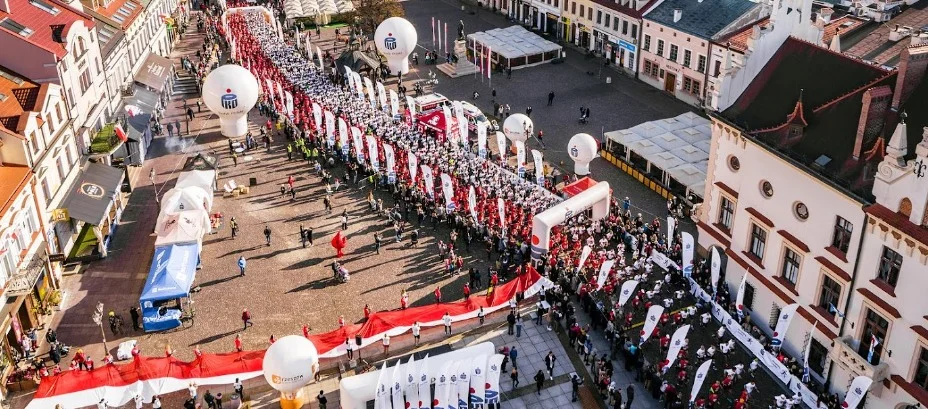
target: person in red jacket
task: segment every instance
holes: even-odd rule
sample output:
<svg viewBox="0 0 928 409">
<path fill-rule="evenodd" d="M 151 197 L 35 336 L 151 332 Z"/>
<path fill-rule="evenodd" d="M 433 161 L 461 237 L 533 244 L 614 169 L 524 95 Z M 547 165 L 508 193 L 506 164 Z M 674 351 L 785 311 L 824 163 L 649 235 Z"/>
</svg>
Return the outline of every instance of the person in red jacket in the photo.
<svg viewBox="0 0 928 409">
<path fill-rule="evenodd" d="M 242 341 L 239 334 L 237 334 L 235 339 L 234 340 L 234 345 L 236 352 L 240 352 L 243 351 Z"/>
<path fill-rule="evenodd" d="M 440 287 L 436 287 L 434 293 L 435 300 L 436 304 L 440 304 L 441 302 L 441 294 Z"/>
<path fill-rule="evenodd" d="M 365 304 L 363 312 L 365 321 L 369 320 L 371 314 L 371 310 L 368 304 Z"/>
<path fill-rule="evenodd" d="M 465 283 L 463 287 L 463 291 L 464 299 L 465 301 L 469 300 L 469 297 L 471 293 L 470 287 L 469 287 L 468 283 Z"/>
</svg>

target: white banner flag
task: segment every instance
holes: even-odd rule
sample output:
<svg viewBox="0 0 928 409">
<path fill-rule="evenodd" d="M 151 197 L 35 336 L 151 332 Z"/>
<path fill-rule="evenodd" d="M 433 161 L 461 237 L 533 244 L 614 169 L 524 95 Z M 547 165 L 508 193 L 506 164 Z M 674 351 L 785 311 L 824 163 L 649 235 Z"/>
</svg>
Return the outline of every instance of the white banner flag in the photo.
<svg viewBox="0 0 928 409">
<path fill-rule="evenodd" d="M 273 81 L 269 78 L 265 78 L 265 82 L 266 86 L 264 88 L 265 94 L 268 99 L 268 101 L 273 107 L 274 103 L 274 97 L 275 89 L 273 85 Z"/>
<path fill-rule="evenodd" d="M 817 321 L 813 323 L 813 326 L 808 336 L 808 340 L 806 344 L 805 348 L 803 352 L 803 367 L 802 382 L 806 383 L 810 382 L 810 377 L 809 366 L 808 362 L 811 349 L 812 343 L 817 326 Z"/>
<path fill-rule="evenodd" d="M 401 360 L 397 360 L 392 376 L 392 382 L 390 385 L 390 390 L 392 407 L 405 407 L 405 400 L 403 396 L 403 375 L 405 374 L 400 372 L 400 368 Z"/>
<path fill-rule="evenodd" d="M 641 344 L 645 343 L 651 335 L 659 322 L 660 318 L 664 311 L 664 307 L 658 305 L 654 305 L 649 308 L 641 333 L 641 338 L 639 342 Z"/>
<path fill-rule="evenodd" d="M 719 281 L 721 265 L 721 256 L 719 252 L 718 247 L 713 247 L 712 251 L 711 262 L 711 285 L 713 294 L 715 294 L 718 281 Z"/>
<path fill-rule="evenodd" d="M 577 265 L 577 271 L 582 270 L 584 266 L 587 259 L 592 252 L 592 248 L 588 245 L 587 245 L 582 248 L 582 250 L 581 255 L 579 259 L 579 261 Z"/>
<path fill-rule="evenodd" d="M 396 91 L 390 88 L 389 93 L 389 97 L 391 109 L 391 115 L 395 118 L 399 113 L 399 100 L 398 95 Z"/>
<path fill-rule="evenodd" d="M 687 337 L 690 325 L 683 325 L 676 330 L 672 336 L 666 359 L 668 361 L 667 368 L 672 367 L 679 353 L 682 348 Z"/>
<path fill-rule="evenodd" d="M 375 408 L 386 408 L 391 406 L 389 390 L 389 385 L 391 380 L 388 375 L 387 372 L 386 362 L 384 362 L 380 370 L 376 387 L 375 404 Z"/>
<path fill-rule="evenodd" d="M 432 170 L 430 166 L 426 165 L 421 166 L 423 180 L 427 192 L 430 198 L 434 199 L 434 182 Z"/>
<path fill-rule="evenodd" d="M 505 162 L 508 155 L 507 154 L 506 143 L 506 139 L 505 135 L 501 132 L 496 132 L 496 138 L 497 144 L 499 151 L 500 158 L 502 162 Z"/>
<path fill-rule="evenodd" d="M 395 158 L 395 154 L 393 146 L 385 142 L 383 146 L 384 153 L 387 171 L 388 183 L 396 183 Z"/>
<path fill-rule="evenodd" d="M 472 371 L 470 381 L 471 386 L 470 393 L 470 406 L 475 409 L 480 409 L 484 408 L 485 399 L 487 367 L 487 355 L 480 355 L 472 361 Z"/>
<path fill-rule="evenodd" d="M 415 185 L 416 183 L 416 179 L 418 168 L 418 157 L 411 151 L 407 153 L 407 159 L 409 170 L 410 179 L 412 184 Z"/>
<path fill-rule="evenodd" d="M 525 149 L 524 142 L 519 140 L 515 140 L 514 144 L 516 148 L 517 164 L 518 175 L 521 177 L 525 177 L 525 164 L 526 154 Z"/>
<path fill-rule="evenodd" d="M 870 378 L 865 376 L 857 376 L 852 381 L 849 389 L 846 395 L 844 402 L 841 406 L 844 409 L 856 409 L 874 381 Z"/>
<path fill-rule="evenodd" d="M 449 212 L 455 210 L 456 205 L 453 200 L 454 193 L 453 190 L 453 182 L 450 175 L 446 173 L 440 174 L 442 190 L 445 200 L 446 204 L 446 208 Z"/>
<path fill-rule="evenodd" d="M 281 86 L 280 82 L 275 82 L 276 90 L 277 90 L 277 94 L 275 98 L 279 98 L 283 110 L 286 110 L 286 98 Z"/>
<path fill-rule="evenodd" d="M 350 129 L 357 159 L 358 161 L 363 163 L 364 158 L 363 149 L 362 133 L 360 129 L 356 127 L 351 127 Z"/>
<path fill-rule="evenodd" d="M 414 122 L 416 115 L 415 101 L 414 100 L 412 96 L 407 95 L 405 96 L 406 102 L 406 107 L 408 111 L 408 113 L 413 122 Z"/>
<path fill-rule="evenodd" d="M 746 270 L 739 285 L 738 290 L 736 294 L 736 307 L 738 311 L 743 313 L 744 305 L 743 306 L 747 278 L 748 274 Z"/>
<path fill-rule="evenodd" d="M 686 269 L 686 268 L 691 266 L 694 258 L 694 249 L 695 251 L 694 242 L 694 238 L 691 234 L 687 232 L 683 232 L 681 242 L 682 240 L 682 268 Z"/>
<path fill-rule="evenodd" d="M 290 91 L 286 91 L 285 93 L 286 99 L 286 104 L 287 114 L 291 119 L 293 118 L 294 110 L 294 102 L 293 97 Z"/>
<path fill-rule="evenodd" d="M 386 109 L 387 105 L 387 98 L 385 88 L 379 80 L 376 84 L 376 89 L 377 89 L 379 105 L 382 109 Z"/>
<path fill-rule="evenodd" d="M 431 409 L 432 402 L 431 401 L 431 379 L 428 366 L 428 354 L 423 359 L 418 371 L 418 405 L 411 405 L 410 408 L 421 409 Z"/>
<path fill-rule="evenodd" d="M 321 106 L 317 103 L 314 102 L 312 105 L 312 110 L 313 118 L 315 126 L 317 133 L 321 133 L 323 131 L 322 112 Z"/>
<path fill-rule="evenodd" d="M 379 172 L 379 160 L 378 147 L 377 140 L 371 135 L 366 135 L 367 144 L 370 163 L 375 172 Z"/>
<path fill-rule="evenodd" d="M 794 303 L 783 307 L 780 311 L 780 313 L 771 341 L 771 345 L 776 346 L 781 346 L 793 317 L 797 311 L 799 304 Z"/>
<path fill-rule="evenodd" d="M 325 123 L 325 131 L 327 139 L 327 143 L 330 148 L 335 145 L 335 119 L 334 115 L 330 110 L 324 111 Z"/>
<path fill-rule="evenodd" d="M 364 82 L 361 77 L 359 73 L 353 73 L 354 78 L 355 78 L 354 82 L 355 90 L 359 98 L 363 99 L 364 97 Z"/>
<path fill-rule="evenodd" d="M 449 402 L 448 398 L 451 384 L 450 383 L 451 375 L 455 368 L 452 368 L 454 362 L 446 362 L 441 368 L 436 378 L 434 398 L 432 407 L 437 408 L 447 408 Z"/>
<path fill-rule="evenodd" d="M 377 107 L 375 93 L 376 92 L 372 81 L 368 77 L 364 77 L 363 79 L 368 96 L 369 101 L 371 106 L 376 109 Z"/>
<path fill-rule="evenodd" d="M 485 159 L 487 158 L 487 126 L 486 122 L 479 122 L 477 125 L 478 157 Z"/>
<path fill-rule="evenodd" d="M 349 91 L 354 90 L 354 77 L 353 72 L 348 65 L 344 66 L 345 70 L 345 75 L 344 73 L 345 81 L 347 82 L 345 82 L 349 89 Z"/>
<path fill-rule="evenodd" d="M 443 117 L 445 121 L 445 139 L 453 143 L 457 141 L 452 131 L 452 115 L 451 110 L 446 103 L 442 108 Z"/>
<path fill-rule="evenodd" d="M 505 211 L 505 203 L 504 199 L 500 198 L 497 199 L 497 204 L 500 222 L 500 227 L 504 229 L 505 229 L 507 224 L 506 220 Z"/>
<path fill-rule="evenodd" d="M 485 402 L 487 406 L 494 405 L 495 407 L 499 407 L 500 401 L 500 383 L 501 367 L 504 357 L 502 354 L 494 354 L 488 359 L 487 366 L 485 398 Z"/>
<path fill-rule="evenodd" d="M 319 68 L 321 71 L 324 67 L 324 62 L 323 55 L 319 46 L 316 46 L 316 51 L 317 57 L 319 61 Z"/>
<path fill-rule="evenodd" d="M 602 288 L 606 280 L 611 269 L 617 260 L 613 259 L 611 260 L 607 260 L 602 263 L 597 280 L 597 289 Z"/>
<path fill-rule="evenodd" d="M 468 409 L 468 403 L 470 395 L 470 379 L 473 369 L 471 361 L 467 360 L 459 363 L 457 374 L 457 408 L 453 408 L 449 403 L 449 409 Z"/>
<path fill-rule="evenodd" d="M 457 125 L 458 137 L 457 142 L 467 145 L 468 141 L 468 121 L 465 115 L 462 102 L 460 101 L 454 101 L 453 104 L 454 110 L 454 114 L 456 119 Z"/>
<path fill-rule="evenodd" d="M 472 216 L 475 222 L 478 222 L 476 207 L 476 195 L 474 186 L 470 186 L 469 190 L 468 199 L 469 209 Z"/>
<path fill-rule="evenodd" d="M 694 402 L 698 395 L 699 391 L 707 376 L 708 371 L 711 367 L 712 360 L 710 359 L 701 364 L 697 370 L 694 379 L 693 387 L 691 391 L 690 402 Z"/>
<path fill-rule="evenodd" d="M 411 355 L 405 367 L 405 381 L 402 392 L 405 396 L 405 404 L 403 408 L 417 408 L 418 386 L 418 368 L 414 359 L 414 355 Z"/>
<path fill-rule="evenodd" d="M 311 53 L 313 49 L 309 33 L 305 36 L 304 50 L 305 49 L 307 53 Z"/>
<path fill-rule="evenodd" d="M 673 235 L 674 230 L 676 226 L 676 220 L 675 218 L 671 216 L 667 216 L 666 223 L 667 221 L 667 243 L 671 243 L 674 236 Z"/>
<path fill-rule="evenodd" d="M 634 293 L 639 282 L 635 280 L 628 280 L 623 283 L 621 289 L 620 297 L 618 301 L 619 307 L 624 306 Z"/>
<path fill-rule="evenodd" d="M 531 152 L 533 159 L 535 170 L 536 179 L 536 183 L 541 186 L 544 186 L 545 177 L 544 173 L 543 156 L 541 152 L 533 149 Z"/>
<path fill-rule="evenodd" d="M 339 142 L 341 146 L 342 155 L 347 156 L 350 148 L 350 137 L 347 123 L 342 116 L 337 117 L 338 125 L 338 132 Z"/>
</svg>

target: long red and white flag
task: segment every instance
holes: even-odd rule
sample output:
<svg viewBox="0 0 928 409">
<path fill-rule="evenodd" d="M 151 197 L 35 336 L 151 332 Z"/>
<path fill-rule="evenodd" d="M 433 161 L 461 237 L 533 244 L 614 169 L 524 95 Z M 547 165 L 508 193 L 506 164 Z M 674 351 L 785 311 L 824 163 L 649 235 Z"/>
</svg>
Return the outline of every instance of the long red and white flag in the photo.
<svg viewBox="0 0 928 409">
<path fill-rule="evenodd" d="M 492 49 L 488 45 L 487 49 L 486 58 L 486 68 L 487 78 L 491 78 L 492 59 L 491 57 L 492 53 Z"/>
<path fill-rule="evenodd" d="M 434 15 L 431 20 L 432 38 L 432 43 L 433 49 L 434 49 L 436 41 L 435 19 Z"/>
</svg>

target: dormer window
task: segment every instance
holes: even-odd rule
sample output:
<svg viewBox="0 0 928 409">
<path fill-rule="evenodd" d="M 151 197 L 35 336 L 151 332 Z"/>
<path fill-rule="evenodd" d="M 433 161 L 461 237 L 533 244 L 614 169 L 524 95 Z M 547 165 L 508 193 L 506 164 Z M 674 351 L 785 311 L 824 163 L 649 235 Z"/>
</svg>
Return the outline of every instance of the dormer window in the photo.
<svg viewBox="0 0 928 409">
<path fill-rule="evenodd" d="M 46 12 L 52 15 L 57 15 L 61 11 L 49 3 L 43 0 L 30 0 L 30 3 L 36 7 L 41 9 Z"/>
<path fill-rule="evenodd" d="M 17 34 L 23 37 L 27 37 L 31 35 L 34 31 L 13 20 L 9 17 L 4 17 L 0 22 L 0 26 Z"/>
<path fill-rule="evenodd" d="M 793 124 L 789 126 L 789 138 L 790 140 L 794 139 L 799 138 L 803 135 L 803 127 L 797 124 Z"/>
</svg>

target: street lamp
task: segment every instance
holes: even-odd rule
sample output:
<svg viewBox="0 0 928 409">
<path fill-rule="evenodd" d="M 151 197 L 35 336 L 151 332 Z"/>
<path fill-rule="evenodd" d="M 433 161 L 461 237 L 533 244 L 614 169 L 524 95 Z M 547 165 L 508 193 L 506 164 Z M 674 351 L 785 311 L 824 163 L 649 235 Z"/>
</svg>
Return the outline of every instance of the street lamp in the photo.
<svg viewBox="0 0 928 409">
<path fill-rule="evenodd" d="M 92 321 L 100 327 L 103 344 L 104 349 L 106 354 L 108 354 L 108 349 L 106 343 L 106 337 L 103 324 L 103 317 L 104 305 L 102 302 L 98 302 L 96 309 L 92 316 Z"/>
</svg>

